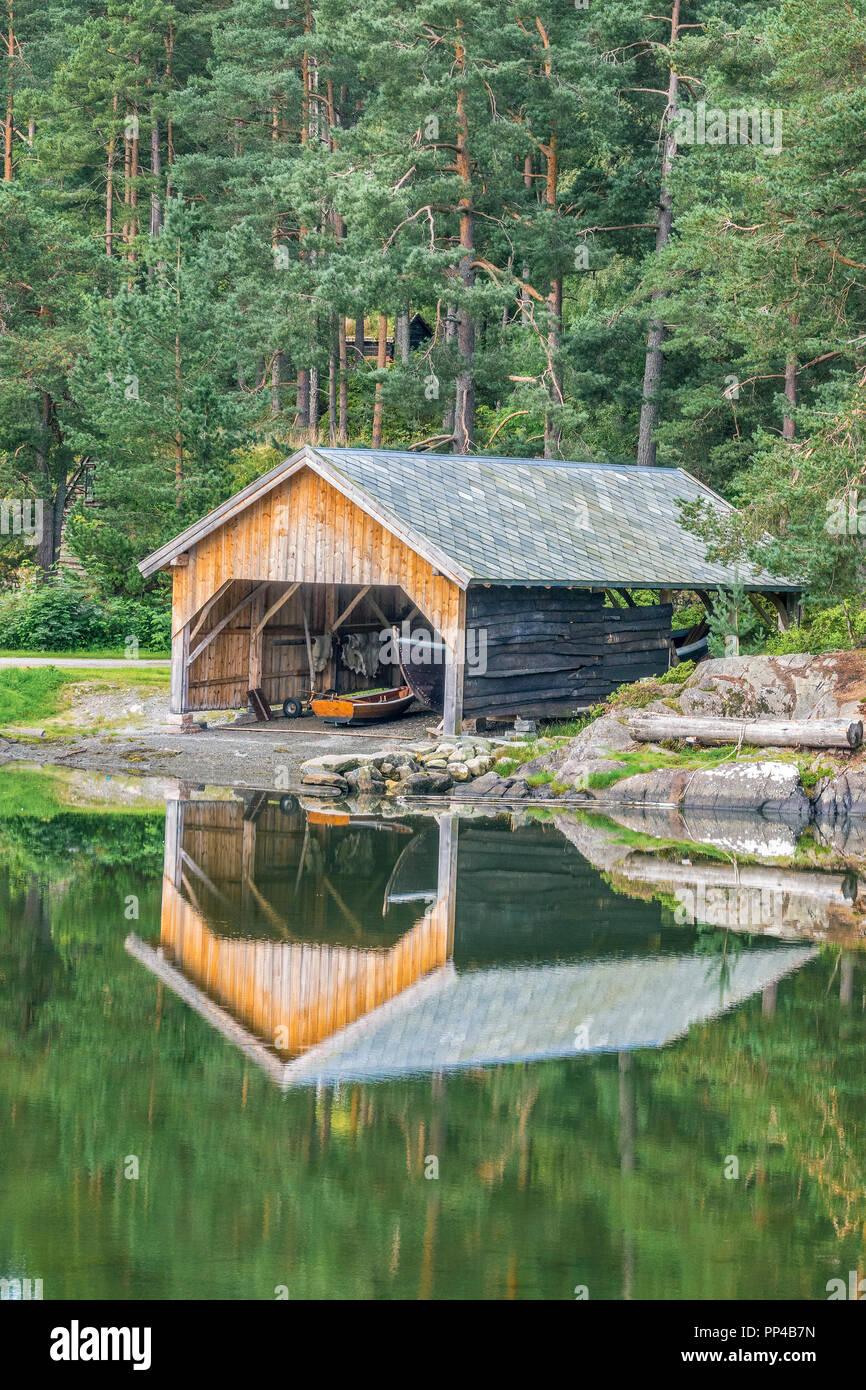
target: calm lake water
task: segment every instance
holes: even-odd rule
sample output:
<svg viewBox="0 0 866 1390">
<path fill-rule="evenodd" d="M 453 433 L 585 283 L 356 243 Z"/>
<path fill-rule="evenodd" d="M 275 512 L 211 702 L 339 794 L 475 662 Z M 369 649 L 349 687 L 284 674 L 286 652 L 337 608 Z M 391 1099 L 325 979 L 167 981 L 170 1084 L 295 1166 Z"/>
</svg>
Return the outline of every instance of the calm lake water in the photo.
<svg viewBox="0 0 866 1390">
<path fill-rule="evenodd" d="M 864 1270 L 866 1037 L 863 961 L 826 945 L 678 924 L 670 906 L 607 881 L 550 820 L 308 816 L 293 803 L 213 793 L 161 804 L 146 795 L 94 805 L 41 772 L 0 772 L 0 1276 L 43 1280 L 44 1298 L 295 1299 L 573 1299 L 581 1289 L 592 1299 L 825 1299 L 827 1280 Z"/>
</svg>

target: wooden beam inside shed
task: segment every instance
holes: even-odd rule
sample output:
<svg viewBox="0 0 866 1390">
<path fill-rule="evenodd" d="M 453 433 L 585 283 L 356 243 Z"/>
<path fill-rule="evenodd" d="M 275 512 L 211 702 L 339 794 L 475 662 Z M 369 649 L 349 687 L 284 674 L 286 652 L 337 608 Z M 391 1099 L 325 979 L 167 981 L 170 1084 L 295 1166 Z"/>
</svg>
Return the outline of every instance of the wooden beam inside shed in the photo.
<svg viewBox="0 0 866 1390">
<path fill-rule="evenodd" d="M 262 616 L 264 608 L 266 596 L 264 592 L 260 592 L 255 597 L 250 607 L 250 638 L 247 680 L 249 690 L 256 690 L 261 686 L 263 665 L 263 639 L 262 630 L 264 623 Z"/>
<path fill-rule="evenodd" d="M 369 592 L 372 586 L 368 585 L 360 589 L 350 602 L 333 622 L 330 626 L 329 630 L 333 635 L 343 623 L 348 618 L 355 608 L 364 598 Z"/>
<path fill-rule="evenodd" d="M 279 610 L 293 595 L 300 588 L 300 582 L 296 582 L 288 587 L 278 598 L 264 614 L 257 626 L 255 630 L 254 636 L 257 637 L 267 625 L 270 620 Z"/>
<path fill-rule="evenodd" d="M 191 666 L 194 662 L 236 615 L 252 602 L 257 595 L 268 588 L 268 583 L 260 585 L 236 604 L 231 610 L 197 646 L 186 658 L 186 665 Z"/>
<path fill-rule="evenodd" d="M 190 632 L 190 642 L 192 642 L 205 623 L 211 611 L 231 586 L 233 580 L 228 580 L 222 583 L 219 587 L 203 606 L 200 612 L 198 619 Z"/>
</svg>

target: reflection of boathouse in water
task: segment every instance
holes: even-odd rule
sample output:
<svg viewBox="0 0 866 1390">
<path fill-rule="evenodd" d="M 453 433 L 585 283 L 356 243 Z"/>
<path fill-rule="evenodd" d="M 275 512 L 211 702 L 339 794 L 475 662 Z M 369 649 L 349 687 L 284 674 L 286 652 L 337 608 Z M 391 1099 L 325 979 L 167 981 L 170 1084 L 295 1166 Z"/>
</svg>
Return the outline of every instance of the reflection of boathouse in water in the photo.
<svg viewBox="0 0 866 1390">
<path fill-rule="evenodd" d="M 617 895 L 579 852 L 551 827 L 464 820 L 446 812 L 435 819 L 385 820 L 351 816 L 330 817 L 279 806 L 259 793 L 244 800 L 168 802 L 161 927 L 158 946 L 131 935 L 126 948 L 186 1002 L 283 1085 L 336 1082 L 662 1045 L 775 983 L 811 958 L 808 947 L 762 943 L 726 953 L 723 968 L 696 950 L 691 929 L 662 925 L 659 905 Z"/>
</svg>

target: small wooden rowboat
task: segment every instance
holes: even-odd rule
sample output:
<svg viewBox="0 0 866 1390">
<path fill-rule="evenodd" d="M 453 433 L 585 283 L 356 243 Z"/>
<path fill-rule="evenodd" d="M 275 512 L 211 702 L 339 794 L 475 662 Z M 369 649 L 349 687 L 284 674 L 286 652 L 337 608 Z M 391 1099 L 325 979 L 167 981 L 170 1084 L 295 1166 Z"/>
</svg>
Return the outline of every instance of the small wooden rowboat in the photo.
<svg viewBox="0 0 866 1390">
<path fill-rule="evenodd" d="M 311 707 L 314 713 L 325 722 L 339 725 L 358 724 L 394 719 L 406 713 L 414 698 L 413 691 L 406 685 L 369 693 L 331 693 L 311 697 Z"/>
</svg>

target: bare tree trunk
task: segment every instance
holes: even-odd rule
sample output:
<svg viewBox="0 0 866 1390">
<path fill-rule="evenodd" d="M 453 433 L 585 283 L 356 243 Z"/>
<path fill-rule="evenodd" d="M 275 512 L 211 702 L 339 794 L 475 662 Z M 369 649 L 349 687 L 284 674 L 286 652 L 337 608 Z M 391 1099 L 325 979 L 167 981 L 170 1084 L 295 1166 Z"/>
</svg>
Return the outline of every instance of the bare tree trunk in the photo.
<svg viewBox="0 0 866 1390">
<path fill-rule="evenodd" d="M 138 233 L 138 187 L 140 144 L 138 118 L 138 110 L 136 106 L 133 113 L 134 121 L 130 155 L 130 171 L 129 196 L 130 210 L 129 241 L 130 248 L 128 258 L 130 263 L 135 263 L 136 259 L 135 244 Z"/>
<path fill-rule="evenodd" d="M 561 343 L 562 305 L 563 284 L 561 278 L 556 278 L 551 283 L 551 289 L 548 299 L 549 325 L 547 341 L 550 363 L 552 408 L 547 409 L 545 416 L 544 458 L 558 458 L 561 453 L 562 427 L 557 408 L 564 404 L 564 396 L 561 366 L 558 359 Z"/>
<path fill-rule="evenodd" d="M 153 187 L 151 193 L 150 233 L 153 238 L 159 236 L 162 226 L 162 206 L 158 191 L 161 169 L 160 138 L 158 116 L 152 115 L 151 142 L 151 172 L 153 179 Z"/>
<path fill-rule="evenodd" d="M 561 277 L 555 275 L 550 284 L 550 290 L 547 298 L 548 318 L 547 343 L 551 383 L 549 393 L 551 404 L 545 414 L 544 458 L 558 457 L 561 451 L 562 429 L 558 410 L 564 403 L 561 366 L 558 360 L 561 342 L 563 286 Z M 545 205 L 555 212 L 557 203 L 559 164 L 557 136 L 552 131 L 549 143 L 544 149 L 547 166 L 545 186 Z M 547 61 L 545 65 L 548 77 L 552 69 Z"/>
<path fill-rule="evenodd" d="M 408 364 L 410 355 L 410 318 L 408 310 L 404 310 L 397 314 L 395 321 L 395 333 L 394 356 L 395 360 L 399 359 L 403 365 Z"/>
<path fill-rule="evenodd" d="M 297 375 L 297 390 L 295 426 L 300 429 L 308 431 L 310 420 L 310 377 L 308 368 L 299 368 Z"/>
<path fill-rule="evenodd" d="M 456 336 L 457 330 L 457 311 L 455 305 L 449 303 L 446 307 L 444 338 L 446 348 L 452 344 Z M 443 434 L 453 435 L 455 416 L 455 398 L 452 394 L 448 400 L 443 415 Z"/>
<path fill-rule="evenodd" d="M 105 239 L 107 256 L 111 257 L 113 252 L 113 212 L 114 190 L 114 175 L 116 144 L 116 135 L 113 127 L 107 151 L 106 209 L 105 207 Z M 113 97 L 113 120 L 117 120 L 118 98 L 116 92 Z"/>
<path fill-rule="evenodd" d="M 790 354 L 786 361 L 785 374 L 785 398 L 791 410 L 786 409 L 783 419 L 782 438 L 790 443 L 795 437 L 795 412 L 798 401 L 798 380 L 799 362 L 796 354 Z M 798 314 L 792 314 L 790 322 L 795 328 L 799 322 Z"/>
<path fill-rule="evenodd" d="M 60 550 L 63 524 L 68 492 L 68 482 L 65 471 L 60 472 L 56 485 L 52 484 L 50 456 L 52 434 L 58 446 L 61 442 L 53 401 L 48 393 L 42 390 L 40 400 L 39 421 L 43 444 L 36 452 L 36 462 L 42 477 L 42 528 L 36 542 L 36 560 L 42 582 L 46 582 L 53 577 Z"/>
<path fill-rule="evenodd" d="M 345 448 L 347 442 L 347 418 L 348 396 L 347 361 L 346 320 L 342 314 L 339 318 L 338 332 L 339 378 L 339 444 Z"/>
<path fill-rule="evenodd" d="M 520 295 L 521 311 L 521 322 L 524 327 L 528 325 L 530 318 L 530 299 L 527 289 L 523 288 Z M 523 178 L 524 186 L 527 191 L 531 190 L 533 185 L 533 166 L 531 153 L 527 153 L 524 160 L 524 169 Z M 523 285 L 529 284 L 530 279 L 530 266 L 524 262 L 523 269 Z"/>
<path fill-rule="evenodd" d="M 662 379 L 664 326 L 658 312 L 653 312 L 648 335 L 638 440 L 637 463 L 643 466 L 654 466 L 656 462 L 656 448 L 654 436 L 659 416 L 659 402 L 658 397 Z M 672 203 L 670 187 L 670 177 L 676 152 L 676 142 L 672 129 L 677 110 L 678 77 L 673 65 L 673 48 L 679 37 L 680 0 L 673 0 L 671 19 L 671 45 L 669 85 L 664 125 L 665 132 L 661 176 L 661 189 L 655 251 L 662 249 L 670 240 L 672 225 Z M 663 291 L 655 291 L 652 297 L 654 310 L 663 296 Z"/>
<path fill-rule="evenodd" d="M 320 416 L 320 375 L 318 366 L 311 366 L 309 370 L 309 403 L 310 431 L 313 442 L 317 442 Z"/>
<path fill-rule="evenodd" d="M 183 393 L 181 335 L 181 286 L 180 282 L 181 268 L 181 241 L 178 237 L 176 259 L 176 316 L 175 353 L 176 415 L 175 450 L 175 493 L 176 507 L 182 504 L 184 469 L 182 421 Z"/>
<path fill-rule="evenodd" d="M 271 387 L 270 414 L 273 419 L 281 414 L 281 379 L 283 354 L 279 350 L 274 353 L 271 368 Z"/>
<path fill-rule="evenodd" d="M 124 175 L 123 190 L 124 218 L 122 228 L 122 239 L 124 247 L 128 246 L 130 234 L 129 206 L 130 200 L 131 152 L 131 137 L 129 131 L 128 119 L 124 129 Z"/>
<path fill-rule="evenodd" d="M 6 40 L 7 58 L 6 108 L 4 122 L 4 182 L 13 182 L 14 110 L 15 106 L 14 93 L 15 62 L 16 41 L 14 31 L 14 21 L 13 0 L 8 1 L 8 24 Z"/>
<path fill-rule="evenodd" d="M 372 430 L 372 448 L 377 449 L 381 448 L 382 442 L 383 410 L 383 383 L 379 380 L 376 385 Z M 377 370 L 385 370 L 387 363 L 387 317 L 384 313 L 379 315 L 377 363 Z"/>
<path fill-rule="evenodd" d="M 457 333 L 458 348 L 462 363 L 456 382 L 453 445 L 455 452 L 465 454 L 471 451 L 474 435 L 475 391 L 474 375 L 475 325 L 463 299 L 459 311 Z M 465 90 L 461 87 L 457 94 L 457 142 L 456 165 L 462 188 L 458 206 L 460 214 L 460 243 L 462 254 L 459 271 L 464 296 L 475 284 L 474 255 L 474 215 L 472 195 L 468 116 Z M 458 42 L 456 49 L 456 66 L 461 75 L 465 72 L 466 56 L 462 43 Z M 462 29 L 462 22 L 457 20 L 457 29 Z"/>
<path fill-rule="evenodd" d="M 329 431 L 329 444 L 333 447 L 337 442 L 337 390 L 338 368 L 338 316 L 334 313 L 331 318 L 329 373 L 328 411 Z"/>
<path fill-rule="evenodd" d="M 167 202 L 171 196 L 171 170 L 174 163 L 174 152 L 173 123 L 169 116 L 166 126 L 168 176 L 167 174 L 165 196 Z M 166 51 L 166 78 L 170 88 L 172 84 L 172 64 L 174 41 L 174 24 L 170 23 L 168 37 L 164 39 Z"/>
</svg>

